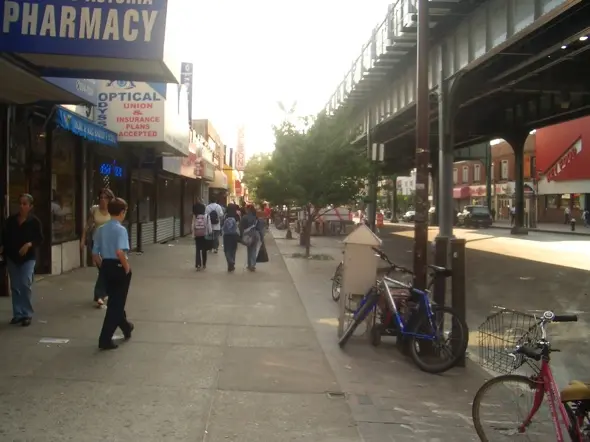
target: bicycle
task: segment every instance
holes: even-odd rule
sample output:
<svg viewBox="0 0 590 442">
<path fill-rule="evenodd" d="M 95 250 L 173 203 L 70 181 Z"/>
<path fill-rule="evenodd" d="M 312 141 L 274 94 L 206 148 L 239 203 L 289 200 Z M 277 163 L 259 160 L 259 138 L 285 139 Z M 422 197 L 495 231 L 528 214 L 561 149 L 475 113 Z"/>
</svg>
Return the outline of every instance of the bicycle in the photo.
<svg viewBox="0 0 590 442">
<path fill-rule="evenodd" d="M 475 395 L 472 407 L 472 417 L 475 429 L 481 441 L 505 440 L 505 436 L 522 434 L 526 436 L 546 436 L 543 440 L 556 440 L 547 438 L 551 434 L 560 442 L 564 442 L 564 434 L 569 435 L 572 441 L 582 442 L 580 424 L 576 419 L 572 419 L 573 410 L 561 400 L 550 366 L 550 354 L 560 350 L 552 349 L 547 339 L 546 325 L 555 322 L 577 322 L 577 315 L 557 315 L 547 310 L 540 318 L 529 314 L 505 309 L 500 311 L 489 316 L 479 329 L 480 364 L 484 367 L 503 374 L 484 383 Z M 510 425 L 505 420 L 513 417 L 502 412 L 505 407 L 493 407 L 487 398 L 496 391 L 502 399 L 512 392 L 517 392 L 519 400 L 526 393 L 532 393 L 532 405 L 525 410 L 525 414 Z M 541 409 L 546 394 L 550 415 L 548 419 L 533 419 Z M 533 369 L 533 375 L 513 374 L 525 364 Z M 501 435 L 496 439 L 489 436 L 492 430 L 498 430 Z M 491 417 L 486 419 L 484 415 L 489 409 L 493 412 Z M 484 432 L 484 424 L 489 424 L 492 429 Z M 514 387 L 507 387 L 507 383 L 513 383 Z M 533 422 L 539 426 L 531 429 Z M 503 387 L 500 391 L 495 387 Z M 540 367 L 536 364 L 540 361 Z"/>
<path fill-rule="evenodd" d="M 344 267 L 344 263 L 342 260 L 337 267 L 331 279 L 332 281 L 332 298 L 334 302 L 338 302 L 340 298 L 340 294 L 342 286 L 342 282 Z M 388 276 L 392 270 L 390 266 L 385 269 Z M 373 250 L 378 250 L 377 248 Z M 391 264 L 390 262 L 387 264 Z"/>
<path fill-rule="evenodd" d="M 354 312 L 352 320 L 343 334 L 339 341 L 339 347 L 344 347 L 358 326 L 368 317 L 370 313 L 375 311 L 381 297 L 385 296 L 385 302 L 393 314 L 393 318 L 396 324 L 398 336 L 405 340 L 408 345 L 408 352 L 414 363 L 422 370 L 429 373 L 441 373 L 450 369 L 464 356 L 468 343 L 468 329 L 464 320 L 458 317 L 451 308 L 431 303 L 429 290 L 419 290 L 412 285 L 383 276 L 365 295 Z M 409 294 L 408 300 L 412 306 L 411 314 L 402 316 L 389 285 L 406 289 Z M 446 334 L 438 329 L 436 319 L 446 313 L 451 315 L 452 332 Z M 429 289 L 437 277 L 448 277 L 452 275 L 452 271 L 444 267 L 428 265 L 432 271 Z M 390 271 L 400 271 L 407 274 L 413 274 L 410 270 L 392 263 L 382 251 L 374 249 L 379 256 L 390 264 Z M 440 363 L 434 365 L 428 357 L 442 355 L 447 354 L 447 359 Z M 447 337 L 459 340 L 451 346 L 449 353 L 446 344 Z M 444 325 L 442 320 L 439 325 Z"/>
</svg>

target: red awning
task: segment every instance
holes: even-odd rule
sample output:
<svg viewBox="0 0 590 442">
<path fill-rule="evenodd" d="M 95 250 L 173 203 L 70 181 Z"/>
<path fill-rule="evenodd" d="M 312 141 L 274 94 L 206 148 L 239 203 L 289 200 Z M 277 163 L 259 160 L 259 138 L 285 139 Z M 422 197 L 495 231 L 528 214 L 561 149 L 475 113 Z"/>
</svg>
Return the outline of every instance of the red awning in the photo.
<svg viewBox="0 0 590 442">
<path fill-rule="evenodd" d="M 468 186 L 464 186 L 462 187 L 455 187 L 453 190 L 453 198 L 456 199 L 465 199 L 470 197 L 470 187 Z"/>
</svg>

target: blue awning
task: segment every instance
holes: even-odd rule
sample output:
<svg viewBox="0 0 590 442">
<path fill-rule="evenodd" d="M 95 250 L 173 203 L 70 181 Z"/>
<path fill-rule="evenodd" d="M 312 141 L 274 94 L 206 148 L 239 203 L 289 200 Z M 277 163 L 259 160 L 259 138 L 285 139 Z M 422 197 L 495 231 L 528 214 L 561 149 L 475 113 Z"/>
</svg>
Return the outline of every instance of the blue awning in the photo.
<svg viewBox="0 0 590 442">
<path fill-rule="evenodd" d="M 61 107 L 58 107 L 56 115 L 57 124 L 62 127 L 62 128 L 71 132 L 90 141 L 112 147 L 118 147 L 117 134 L 75 113 L 69 111 Z"/>
</svg>

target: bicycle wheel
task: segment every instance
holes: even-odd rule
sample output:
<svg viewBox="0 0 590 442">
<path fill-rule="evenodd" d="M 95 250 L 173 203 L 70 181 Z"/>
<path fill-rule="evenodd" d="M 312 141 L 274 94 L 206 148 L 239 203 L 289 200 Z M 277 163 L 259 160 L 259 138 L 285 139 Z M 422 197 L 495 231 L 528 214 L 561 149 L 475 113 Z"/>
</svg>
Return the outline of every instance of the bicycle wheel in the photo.
<svg viewBox="0 0 590 442">
<path fill-rule="evenodd" d="M 332 299 L 336 302 L 338 302 L 340 298 L 340 295 L 342 284 L 343 263 L 340 263 L 337 268 L 332 279 Z"/>
<path fill-rule="evenodd" d="M 472 417 L 475 429 L 482 442 L 490 442 L 514 440 L 524 440 L 540 442 L 555 442 L 555 431 L 548 405 L 543 402 L 526 427 L 524 423 L 532 409 L 536 393 L 540 384 L 525 376 L 519 375 L 504 375 L 492 379 L 483 384 L 475 395 L 472 407 Z M 523 407 L 515 412 L 507 407 L 526 396 L 530 401 Z"/>
<path fill-rule="evenodd" d="M 344 332 L 338 343 L 341 349 L 344 347 L 356 329 L 364 320 L 370 312 L 375 306 L 379 298 L 379 294 L 376 290 L 372 290 L 366 295 L 364 304 L 356 314 L 355 313 L 353 319 L 347 328 Z"/>
<path fill-rule="evenodd" d="M 421 339 L 415 336 L 408 336 L 409 353 L 415 364 L 423 371 L 430 373 L 441 373 L 450 369 L 464 356 L 467 348 L 469 335 L 468 328 L 464 320 L 460 319 L 450 307 L 437 305 L 432 305 L 433 320 L 435 327 L 434 331 L 427 316 L 422 313 L 416 321 L 412 332 L 426 335 L 436 335 L 434 340 Z M 445 313 L 451 316 L 450 320 L 444 319 Z M 449 324 L 449 331 L 445 332 L 443 327 Z"/>
<path fill-rule="evenodd" d="M 580 422 L 583 426 L 584 419 L 579 420 L 577 408 L 574 412 L 574 410 L 568 402 L 563 403 L 565 409 L 568 416 L 569 421 L 568 426 L 568 433 L 572 442 L 579 442 L 583 440 L 584 435 L 579 433 L 583 432 L 580 426 Z"/>
</svg>

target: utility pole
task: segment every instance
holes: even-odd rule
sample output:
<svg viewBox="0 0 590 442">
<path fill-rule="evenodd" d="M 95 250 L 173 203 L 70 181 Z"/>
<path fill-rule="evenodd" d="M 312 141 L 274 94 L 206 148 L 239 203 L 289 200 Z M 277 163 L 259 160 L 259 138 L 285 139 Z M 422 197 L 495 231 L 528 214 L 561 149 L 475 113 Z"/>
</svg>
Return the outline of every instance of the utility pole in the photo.
<svg viewBox="0 0 590 442">
<path fill-rule="evenodd" d="M 430 121 L 429 110 L 430 106 L 428 77 L 429 67 L 429 0 L 418 0 L 418 33 L 417 56 L 416 131 L 416 178 L 415 211 L 414 269 L 415 277 L 414 283 L 418 289 L 426 289 L 427 280 L 428 226 L 427 220 L 428 214 L 428 187 L 429 175 L 428 168 L 430 160 L 430 148 L 429 129 Z"/>
</svg>

